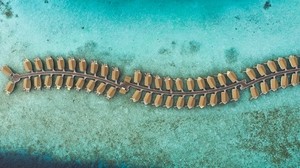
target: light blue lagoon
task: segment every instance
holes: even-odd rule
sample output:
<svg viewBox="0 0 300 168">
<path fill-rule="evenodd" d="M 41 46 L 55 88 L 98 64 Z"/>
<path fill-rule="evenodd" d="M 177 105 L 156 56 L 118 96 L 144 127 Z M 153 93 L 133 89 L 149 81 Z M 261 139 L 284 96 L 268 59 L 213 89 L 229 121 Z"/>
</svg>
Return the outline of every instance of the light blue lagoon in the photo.
<svg viewBox="0 0 300 168">
<path fill-rule="evenodd" d="M 106 167 L 112 166 L 121 167 L 298 167 L 300 156 L 300 134 L 299 87 L 290 87 L 263 95 L 256 100 L 249 101 L 250 95 L 248 89 L 241 92 L 241 97 L 239 101 L 213 107 L 186 109 L 178 110 L 174 108 L 169 109 L 146 106 L 141 103 L 134 103 L 130 100 L 133 90 L 125 95 L 118 94 L 109 101 L 104 96 L 77 90 L 55 89 L 38 91 L 34 90 L 28 93 L 22 91 L 22 84 L 18 84 L 14 92 L 9 96 L 3 91 L 0 95 L 0 146 L 1 152 L 0 167 L 15 164 L 31 166 L 36 165 L 43 167 L 51 166 Z M 266 6 L 266 0 L 256 0 L 190 1 L 176 0 L 172 1 L 128 0 L 124 1 L 86 0 L 55 0 L 35 1 L 1 0 L 0 5 L 0 65 L 9 65 L 15 72 L 24 73 L 22 62 L 25 58 L 31 59 L 62 56 L 66 58 L 72 57 L 98 61 L 120 69 L 122 76 L 132 75 L 136 69 L 156 75 L 184 78 L 213 75 L 230 70 L 235 71 L 240 79 L 247 77 L 242 71 L 257 64 L 294 54 L 300 56 L 300 29 L 299 0 L 270 1 L 270 6 Z M 0 86 L 4 89 L 8 80 L 6 76 L 0 74 Z"/>
</svg>

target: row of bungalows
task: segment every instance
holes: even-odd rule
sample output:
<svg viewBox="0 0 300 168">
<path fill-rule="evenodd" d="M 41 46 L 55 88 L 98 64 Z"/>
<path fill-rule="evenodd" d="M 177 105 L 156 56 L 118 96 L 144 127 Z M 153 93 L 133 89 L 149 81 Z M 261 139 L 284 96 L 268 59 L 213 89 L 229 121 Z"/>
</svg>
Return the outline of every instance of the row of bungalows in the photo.
<svg viewBox="0 0 300 168">
<path fill-rule="evenodd" d="M 94 81 L 96 80 L 79 78 L 75 79 L 74 77 L 70 76 L 63 76 L 59 75 L 55 77 L 54 77 L 50 75 L 47 75 L 43 77 L 39 76 L 34 76 L 33 79 L 27 77 L 22 80 L 23 86 L 23 90 L 27 92 L 29 92 L 32 88 L 38 90 L 40 90 L 44 85 L 44 88 L 49 89 L 52 87 L 57 87 L 55 88 L 60 89 L 64 87 L 68 90 L 72 90 L 70 89 L 74 88 L 79 91 L 80 90 L 85 86 L 86 91 L 89 92 L 95 91 L 96 95 L 104 94 L 106 91 L 106 95 L 108 99 L 112 98 L 115 94 L 117 89 L 118 88 L 114 86 L 110 86 L 110 85 L 103 82 L 98 82 Z M 5 89 L 6 93 L 9 94 L 13 91 L 15 87 L 15 83 L 11 81 L 9 81 Z"/>
<path fill-rule="evenodd" d="M 270 90 L 275 91 L 279 88 L 285 88 L 289 86 L 290 85 L 295 86 L 299 84 L 299 77 L 298 70 L 299 66 L 298 57 L 293 55 L 292 55 L 287 58 L 280 57 L 276 60 L 270 60 L 263 64 L 258 64 L 253 68 L 246 68 L 245 72 L 249 80 L 248 84 L 249 83 L 252 83 L 250 87 L 250 89 L 251 99 L 255 99 L 259 97 L 260 94 L 267 94 Z"/>
<path fill-rule="evenodd" d="M 299 63 L 298 62 L 298 57 L 292 55 L 288 57 L 288 61 L 287 60 L 286 58 L 280 57 L 275 61 L 271 60 L 270 60 L 263 64 L 258 64 L 253 68 L 247 68 L 245 71 L 247 75 L 250 80 L 254 80 L 260 77 L 263 77 L 273 73 L 277 73 L 279 71 L 288 71 L 289 69 L 293 69 L 298 68 Z M 287 61 L 288 62 L 290 63 L 288 65 Z"/>
<path fill-rule="evenodd" d="M 226 104 L 231 100 L 237 101 L 239 98 L 239 90 L 240 82 L 234 72 L 230 71 L 212 76 L 185 79 L 177 78 L 154 76 L 149 73 L 143 73 L 139 70 L 135 70 L 132 81 L 130 76 L 125 77 L 123 83 L 127 83 L 135 90 L 131 98 L 133 102 L 142 102 L 147 105 L 152 104 L 157 107 L 162 106 L 168 108 L 175 107 L 179 109 L 186 107 L 190 109 L 198 106 L 202 109 L 208 105 L 213 106 L 219 104 Z M 65 86 L 69 91 L 73 88 L 77 90 L 82 90 L 83 88 L 88 92 L 96 92 L 97 95 L 105 94 L 108 99 L 112 98 L 118 90 L 123 94 L 128 93 L 128 88 L 124 88 L 118 81 L 120 77 L 120 72 L 118 68 L 114 68 L 110 69 L 107 64 L 98 65 L 97 61 L 93 61 L 88 64 L 85 59 L 76 60 L 72 58 L 65 59 L 59 56 L 55 61 L 52 57 L 47 57 L 44 61 L 39 58 L 37 58 L 32 61 L 25 59 L 23 62 L 26 77 L 22 77 L 23 86 L 23 90 L 28 92 L 33 88 L 38 90 L 44 87 L 48 89 L 55 86 L 58 90 Z M 287 58 L 280 57 L 276 60 L 270 60 L 263 64 L 258 64 L 254 67 L 245 69 L 249 80 L 246 84 L 251 82 L 250 88 L 251 98 L 255 99 L 261 94 L 267 94 L 270 90 L 275 91 L 280 87 L 285 88 L 290 85 L 295 86 L 299 84 L 298 64 L 298 57 L 292 55 Z M 6 93 L 9 94 L 14 90 L 16 82 L 10 81 L 5 88 Z M 1 71 L 11 78 L 14 74 L 8 66 L 2 66 Z M 96 78 L 101 78 L 100 82 Z M 36 73 L 38 75 L 31 75 Z"/>
<path fill-rule="evenodd" d="M 64 86 L 68 90 L 75 88 L 80 91 L 84 86 L 87 92 L 95 91 L 98 95 L 103 94 L 105 91 L 107 98 L 111 98 L 115 95 L 117 88 L 120 72 L 118 68 L 113 68 L 111 72 L 110 79 L 116 85 L 110 85 L 109 88 L 105 82 L 97 82 L 97 80 L 91 79 L 86 79 L 91 76 L 87 76 L 87 64 L 84 59 L 80 59 L 76 68 L 77 61 L 73 58 L 69 58 L 67 62 L 61 57 L 57 58 L 56 63 L 52 57 L 48 57 L 45 59 L 45 63 L 39 58 L 34 59 L 33 63 L 28 59 L 23 60 L 23 65 L 25 72 L 29 74 L 28 77 L 22 78 L 23 86 L 23 91 L 29 92 L 33 88 L 39 90 L 43 87 L 49 89 L 54 86 L 58 89 L 60 89 Z M 88 73 L 96 77 L 98 71 L 103 78 L 108 81 L 107 77 L 109 72 L 108 64 L 102 64 L 99 69 L 96 61 L 92 61 Z M 15 86 L 15 82 L 10 81 L 7 85 L 5 89 L 6 93 L 9 94 L 14 90 Z M 6 75 L 10 77 L 14 74 L 9 67 L 5 65 L 6 66 L 1 67 L 1 71 Z M 76 77 L 81 74 L 85 74 L 85 77 Z M 69 72 L 73 72 L 71 76 Z M 61 71 L 60 74 L 56 72 Z M 65 66 L 67 65 L 67 71 Z M 76 71 L 78 68 L 79 72 Z"/>
<path fill-rule="evenodd" d="M 107 79 L 109 78 L 114 81 L 117 82 L 120 76 L 120 72 L 118 68 L 116 67 L 110 69 L 108 65 L 106 64 L 98 64 L 98 62 L 94 60 L 92 60 L 89 64 L 85 59 L 81 59 L 77 60 L 76 59 L 71 57 L 66 60 L 62 57 L 58 57 L 56 60 L 51 57 L 47 57 L 44 61 L 39 58 L 35 58 L 32 62 L 28 59 L 25 59 L 23 62 L 25 72 L 29 73 L 35 71 L 33 72 L 48 71 L 64 71 L 76 73 L 80 73 L 92 75 L 97 76 L 97 75 Z"/>
<path fill-rule="evenodd" d="M 185 92 L 186 91 L 193 92 L 199 90 L 204 90 L 215 89 L 227 86 L 234 83 L 238 82 L 238 80 L 236 75 L 233 71 L 229 71 L 228 70 L 226 74 L 220 73 L 215 76 L 209 76 L 205 78 L 201 77 L 195 78 L 197 79 L 189 78 L 185 80 L 178 78 L 165 77 L 163 78 L 158 75 L 153 76 L 149 73 L 145 73 L 143 74 L 140 70 L 136 70 L 134 73 L 133 83 L 134 83 L 139 86 L 143 86 L 149 88 L 153 88 L 158 90 L 175 91 Z"/>
<path fill-rule="evenodd" d="M 162 106 L 168 108 L 175 107 L 179 109 L 186 107 L 190 109 L 199 106 L 200 108 L 204 108 L 208 105 L 214 106 L 218 104 L 227 104 L 231 100 L 237 101 L 240 97 L 239 92 L 238 85 L 231 87 L 227 88 L 226 86 L 237 83 L 238 81 L 237 77 L 234 72 L 228 71 L 224 74 L 220 73 L 215 76 L 209 76 L 205 78 L 199 77 L 195 79 L 191 78 L 186 79 L 185 81 L 179 78 L 171 79 L 173 78 L 167 77 L 163 78 L 157 75 L 153 76 L 149 73 L 143 74 L 140 70 L 136 70 L 134 73 L 133 83 L 137 85 L 132 87 L 136 89 L 131 98 L 132 102 L 137 102 L 142 101 L 145 105 L 152 104 L 157 107 Z M 215 92 L 211 92 L 211 90 L 215 90 L 217 89 L 219 90 Z M 197 91 L 202 91 L 202 94 L 198 94 Z M 226 87 L 225 89 L 219 89 L 223 87 Z M 167 90 L 169 94 L 165 94 Z M 174 97 L 173 93 L 177 93 Z"/>
<path fill-rule="evenodd" d="M 234 88 L 213 93 L 194 95 L 181 95 L 164 94 L 155 93 L 147 91 L 139 90 L 140 89 L 135 90 L 131 98 L 132 102 L 140 102 L 140 101 L 146 105 L 151 105 L 151 104 L 157 107 L 164 106 L 162 107 L 170 108 L 175 107 L 179 109 L 186 107 L 190 109 L 196 107 L 205 108 L 207 105 L 214 106 L 218 104 L 226 104 L 230 101 L 237 101 L 240 97 L 239 89 L 235 86 Z"/>
<path fill-rule="evenodd" d="M 282 88 L 284 89 L 289 86 L 297 86 L 299 83 L 299 74 L 296 72 L 295 72 L 290 75 L 284 74 L 278 77 L 273 77 L 269 80 L 263 80 L 251 85 L 250 88 L 251 99 L 256 99 L 262 94 L 266 94 L 271 91 L 276 91 L 280 88 Z"/>
</svg>

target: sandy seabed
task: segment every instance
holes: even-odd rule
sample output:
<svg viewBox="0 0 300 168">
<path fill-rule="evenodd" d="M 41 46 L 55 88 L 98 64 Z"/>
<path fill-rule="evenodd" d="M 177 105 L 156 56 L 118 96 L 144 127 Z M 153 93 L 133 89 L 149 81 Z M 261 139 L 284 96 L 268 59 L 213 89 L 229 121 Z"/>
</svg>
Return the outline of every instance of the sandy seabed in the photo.
<svg viewBox="0 0 300 168">
<path fill-rule="evenodd" d="M 0 162 L 4 164 L 17 164 L 20 160 L 42 165 L 50 164 L 100 167 L 104 166 L 135 167 L 147 166 L 156 167 L 267 167 L 299 167 L 300 136 L 299 131 L 300 126 L 299 99 L 299 87 L 291 87 L 267 94 L 254 101 L 249 101 L 249 92 L 243 90 L 240 101 L 214 107 L 176 110 L 146 106 L 140 103 L 132 103 L 129 98 L 132 93 L 122 96 L 117 95 L 114 99 L 108 101 L 104 96 L 97 96 L 91 93 L 53 89 L 24 93 L 19 85 L 11 96 L 0 94 L 0 147 L 2 151 Z M 240 71 L 271 59 L 292 54 L 300 54 L 299 42 L 300 38 L 300 15 L 298 15 L 300 4 L 299 0 L 288 0 L 280 2 L 271 2 L 271 7 L 265 11 L 263 7 L 265 1 L 260 0 L 239 2 L 227 0 L 221 3 L 216 1 L 204 2 L 189 1 L 185 2 L 119 1 L 60 1 L 56 0 L 27 2 L 11 1 L 0 2 L 1 17 L 0 15 L 0 65 L 8 64 L 17 72 L 22 73 L 22 59 L 27 58 L 44 57 L 48 55 L 92 59 L 120 68 L 122 74 L 130 75 L 137 69 L 159 75 L 185 78 L 212 75 L 229 70 L 237 72 L 240 78 L 245 76 Z M 3 88 L 8 80 L 1 74 L 0 84 Z"/>
</svg>

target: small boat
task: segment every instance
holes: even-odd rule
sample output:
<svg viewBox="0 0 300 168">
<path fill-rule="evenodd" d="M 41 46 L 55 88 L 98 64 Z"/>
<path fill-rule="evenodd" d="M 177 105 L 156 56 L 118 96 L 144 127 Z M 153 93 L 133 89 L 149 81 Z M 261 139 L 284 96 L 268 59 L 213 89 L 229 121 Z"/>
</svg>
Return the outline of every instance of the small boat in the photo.
<svg viewBox="0 0 300 168">
<path fill-rule="evenodd" d="M 69 58 L 68 61 L 68 67 L 69 71 L 74 71 L 75 73 L 76 69 L 76 60 L 73 58 Z"/>
<path fill-rule="evenodd" d="M 12 76 L 13 74 L 13 73 L 9 66 L 5 65 L 2 67 L 1 66 L 1 70 L 4 75 L 8 76 Z"/>
<path fill-rule="evenodd" d="M 285 58 L 279 57 L 277 60 L 277 61 L 279 65 L 280 69 L 285 70 L 287 70 L 287 62 Z"/>
<path fill-rule="evenodd" d="M 15 83 L 11 81 L 9 81 L 6 86 L 5 89 L 6 94 L 8 94 L 8 95 L 12 93 L 15 87 Z"/>
<path fill-rule="evenodd" d="M 41 77 L 39 76 L 35 76 L 34 79 L 34 89 L 39 90 L 40 90 L 42 86 L 41 87 L 42 83 L 41 85 L 42 81 L 41 83 Z"/>
<path fill-rule="evenodd" d="M 164 79 L 166 90 L 172 90 L 173 86 L 173 80 L 169 77 L 167 77 Z"/>
<path fill-rule="evenodd" d="M 48 75 L 45 76 L 44 85 L 46 89 L 50 89 L 52 85 L 52 76 Z"/>
<path fill-rule="evenodd" d="M 31 88 L 31 82 L 30 78 L 24 78 L 23 81 L 23 90 L 27 92 L 29 92 Z"/>
<path fill-rule="evenodd" d="M 35 70 L 38 71 L 42 71 L 43 69 L 43 64 L 40 58 L 35 58 L 34 60 Z"/>
<path fill-rule="evenodd" d="M 289 55 L 289 59 L 290 65 L 294 68 L 298 68 L 298 57 L 297 57 L 293 55 L 291 55 L 290 57 Z"/>
<path fill-rule="evenodd" d="M 95 86 L 95 82 L 96 84 L 95 80 L 89 80 L 86 86 L 86 90 L 88 93 L 94 90 Z"/>
<path fill-rule="evenodd" d="M 257 64 L 256 68 L 258 72 L 260 75 L 261 76 L 266 76 L 267 75 L 266 72 L 265 66 L 261 64 Z"/>
<path fill-rule="evenodd" d="M 85 73 L 86 73 L 87 64 L 85 59 L 80 59 L 79 62 L 79 71 Z"/>
<path fill-rule="evenodd" d="M 216 87 L 216 83 L 214 77 L 208 76 L 206 79 L 208 84 L 211 89 L 215 89 Z"/>
<path fill-rule="evenodd" d="M 156 75 L 155 78 L 155 88 L 157 89 L 161 89 L 162 87 L 162 78 L 159 77 L 161 76 Z"/>
<path fill-rule="evenodd" d="M 114 98 L 114 96 L 116 92 L 116 88 L 113 86 L 111 86 L 108 90 L 106 95 L 107 99 L 111 99 L 113 96 Z"/>
<path fill-rule="evenodd" d="M 198 77 L 197 80 L 197 82 L 199 89 L 204 90 L 205 90 L 206 85 L 205 80 L 204 78 Z"/>
<path fill-rule="evenodd" d="M 96 89 L 96 94 L 99 95 L 104 93 L 102 92 L 104 92 L 106 88 L 106 84 L 104 83 L 100 83 Z"/>
<path fill-rule="evenodd" d="M 275 62 L 273 61 L 269 61 L 271 60 L 267 61 L 267 65 L 270 71 L 274 73 L 277 72 L 277 66 Z"/>
<path fill-rule="evenodd" d="M 178 91 L 182 91 L 183 93 L 183 82 L 180 78 L 176 78 L 175 83 L 176 87 Z"/>
<path fill-rule="evenodd" d="M 142 92 L 141 90 L 136 90 L 132 96 L 131 99 L 133 102 L 136 102 L 140 100 Z"/>
<path fill-rule="evenodd" d="M 24 67 L 24 70 L 27 72 L 32 72 L 32 63 L 27 59 L 25 59 L 23 63 Z"/>
<path fill-rule="evenodd" d="M 195 85 L 194 80 L 192 78 L 188 78 L 187 81 L 187 89 L 190 91 L 194 91 Z"/>
<path fill-rule="evenodd" d="M 232 83 L 234 83 L 238 81 L 237 78 L 236 74 L 232 71 L 227 71 L 227 73 L 226 73 L 228 78 L 229 78 Z"/>
<path fill-rule="evenodd" d="M 218 73 L 217 78 L 221 86 L 226 86 L 227 85 L 226 82 L 226 78 L 224 74 L 220 73 Z"/>
<path fill-rule="evenodd" d="M 179 109 L 183 108 L 185 103 L 184 101 L 184 97 L 183 96 L 179 96 L 176 103 L 176 107 Z"/>
<path fill-rule="evenodd" d="M 195 96 L 189 96 L 187 104 L 188 109 L 190 109 L 194 108 L 195 104 Z"/>
<path fill-rule="evenodd" d="M 90 67 L 90 73 L 94 75 L 96 75 L 98 70 L 98 65 L 97 60 L 96 62 L 95 60 L 91 62 Z"/>
<path fill-rule="evenodd" d="M 135 83 L 139 85 L 142 78 L 142 74 L 140 70 L 135 70 L 134 75 L 134 81 L 133 79 L 134 83 Z"/>
<path fill-rule="evenodd" d="M 64 58 L 60 57 L 57 59 L 57 70 L 62 71 L 66 70 L 65 69 L 65 62 Z"/>
<path fill-rule="evenodd" d="M 49 56 L 49 57 L 46 58 L 46 69 L 50 71 L 54 70 L 54 63 L 53 58 Z"/>
<path fill-rule="evenodd" d="M 80 77 L 81 78 L 78 78 L 75 84 L 76 89 L 77 91 L 81 90 L 85 82 L 84 78 Z"/>
<path fill-rule="evenodd" d="M 118 79 L 120 75 L 120 72 L 118 68 L 116 66 L 114 69 L 113 67 L 111 79 L 116 82 L 117 82 Z"/>
<path fill-rule="evenodd" d="M 57 89 L 61 89 L 61 88 L 63 84 L 63 76 L 62 75 L 58 75 L 57 77 L 56 75 L 55 84 L 55 85 Z"/>
</svg>

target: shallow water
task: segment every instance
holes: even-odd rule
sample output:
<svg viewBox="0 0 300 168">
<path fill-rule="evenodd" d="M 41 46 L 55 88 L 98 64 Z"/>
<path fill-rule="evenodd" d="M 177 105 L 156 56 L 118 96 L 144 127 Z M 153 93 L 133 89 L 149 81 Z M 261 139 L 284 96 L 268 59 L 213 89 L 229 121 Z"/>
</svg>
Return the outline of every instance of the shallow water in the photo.
<svg viewBox="0 0 300 168">
<path fill-rule="evenodd" d="M 130 101 L 131 93 L 124 96 L 118 95 L 109 101 L 103 96 L 97 96 L 91 93 L 52 89 L 27 93 L 22 92 L 20 83 L 14 93 L 8 96 L 3 92 L 0 96 L 0 120 L 2 128 L 0 134 L 1 162 L 5 165 L 25 160 L 30 164 L 66 166 L 109 167 L 107 166 L 130 167 L 150 166 L 155 167 L 265 167 L 299 167 L 300 136 L 299 131 L 299 87 L 290 87 L 262 96 L 257 100 L 249 101 L 249 91 L 242 91 L 240 101 L 203 109 L 181 110 L 152 107 Z M 211 75 L 232 70 L 238 73 L 239 79 L 246 77 L 240 71 L 271 59 L 292 54 L 299 54 L 300 15 L 297 14 L 300 2 L 296 0 L 287 0 L 279 2 L 271 1 L 271 7 L 265 11 L 263 7 L 265 0 L 245 1 L 227 0 L 222 2 L 214 1 L 116 1 L 66 1 L 51 0 L 34 2 L 4 1 L 0 6 L 1 13 L 0 18 L 0 65 L 8 64 L 17 72 L 22 73 L 22 59 L 27 58 L 44 57 L 48 55 L 93 59 L 119 67 L 123 74 L 131 75 L 137 69 L 159 75 L 184 78 Z M 8 80 L 4 75 L 0 75 L 0 86 L 4 87 Z"/>
</svg>

